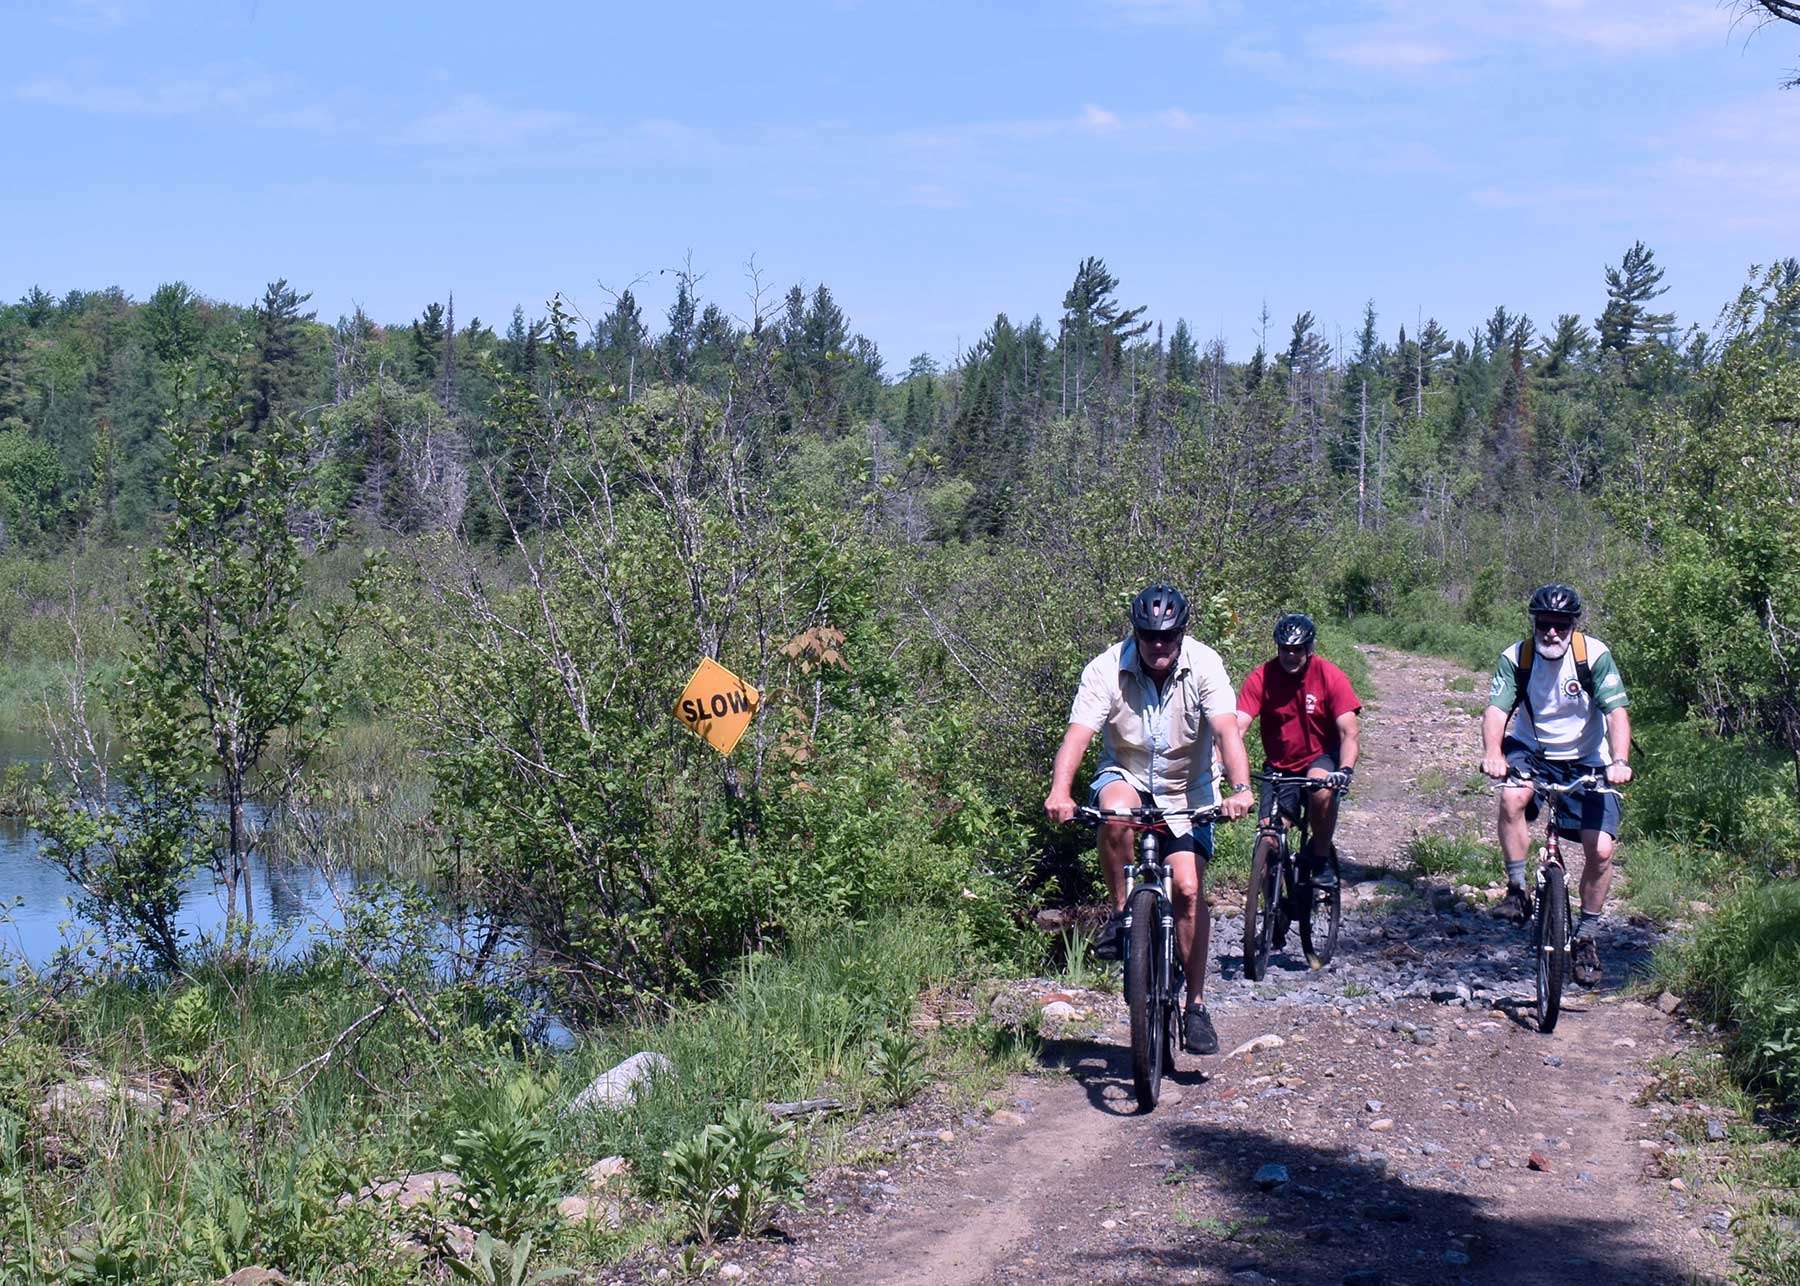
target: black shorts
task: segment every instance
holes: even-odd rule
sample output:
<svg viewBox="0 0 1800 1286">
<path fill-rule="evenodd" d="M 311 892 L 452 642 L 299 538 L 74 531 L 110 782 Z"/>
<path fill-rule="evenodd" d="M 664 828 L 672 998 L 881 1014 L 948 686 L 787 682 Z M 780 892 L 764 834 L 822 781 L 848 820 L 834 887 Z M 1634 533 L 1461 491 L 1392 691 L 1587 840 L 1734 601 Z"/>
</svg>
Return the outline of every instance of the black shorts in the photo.
<svg viewBox="0 0 1800 1286">
<path fill-rule="evenodd" d="M 1619 795 L 1585 791 L 1581 793 L 1555 796 L 1556 809 L 1555 824 L 1557 830 L 1564 838 L 1579 839 L 1582 830 L 1595 830 L 1617 838 L 1620 817 Z M 1503 741 L 1503 755 L 1516 773 L 1560 786 L 1589 773 L 1604 773 L 1604 765 L 1573 760 L 1550 760 L 1511 737 Z M 1528 820 L 1535 821 L 1539 813 L 1539 801 L 1535 795 L 1527 811 Z"/>
<path fill-rule="evenodd" d="M 1262 786 L 1257 815 L 1260 823 L 1266 825 L 1272 819 L 1274 807 L 1279 806 L 1281 813 L 1291 821 L 1298 821 L 1300 817 L 1302 786 L 1296 783 L 1279 786 L 1264 782 Z M 1338 764 L 1335 754 L 1328 752 L 1317 757 L 1309 767 L 1308 772 L 1314 769 L 1329 773 L 1337 770 Z M 1264 773 L 1279 771 L 1265 766 Z"/>
</svg>

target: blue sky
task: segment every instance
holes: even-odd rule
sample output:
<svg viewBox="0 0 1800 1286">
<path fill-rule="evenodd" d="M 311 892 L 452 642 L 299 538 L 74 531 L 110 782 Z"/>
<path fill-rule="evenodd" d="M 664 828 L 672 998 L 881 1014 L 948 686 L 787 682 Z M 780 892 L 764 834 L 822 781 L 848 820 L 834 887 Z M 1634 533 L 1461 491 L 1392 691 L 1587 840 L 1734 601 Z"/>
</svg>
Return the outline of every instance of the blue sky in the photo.
<svg viewBox="0 0 1800 1286">
<path fill-rule="evenodd" d="M 1754 32 L 1715 0 L 1064 0 L 1060 3 L 855 3 L 516 6 L 276 0 L 0 0 L 1 295 L 117 284 L 139 297 L 176 278 L 213 297 L 246 302 L 276 275 L 292 280 L 327 320 L 359 302 L 380 321 L 402 321 L 454 290 L 458 316 L 503 324 L 516 302 L 535 314 L 556 290 L 597 318 L 611 290 L 632 283 L 659 326 L 675 267 L 690 253 L 705 296 L 745 317 L 752 256 L 771 292 L 824 281 L 897 371 L 918 350 L 946 359 L 1004 312 L 1053 318 L 1080 257 L 1105 257 L 1126 300 L 1248 354 L 1265 299 L 1275 346 L 1300 308 L 1348 335 L 1373 297 L 1387 335 L 1424 311 L 1461 335 L 1500 303 L 1546 324 L 1565 310 L 1593 319 L 1603 303 L 1602 269 L 1639 237 L 1656 251 L 1680 319 L 1708 324 L 1752 263 L 1800 253 L 1800 91 L 1778 88 L 1800 63 L 1800 27 Z"/>
</svg>

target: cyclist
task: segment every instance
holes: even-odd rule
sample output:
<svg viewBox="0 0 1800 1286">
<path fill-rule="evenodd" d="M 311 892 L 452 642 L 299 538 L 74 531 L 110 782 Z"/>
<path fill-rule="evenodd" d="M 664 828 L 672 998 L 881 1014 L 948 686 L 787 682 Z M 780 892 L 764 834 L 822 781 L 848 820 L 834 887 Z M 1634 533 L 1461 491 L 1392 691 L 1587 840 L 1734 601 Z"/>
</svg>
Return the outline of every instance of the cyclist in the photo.
<svg viewBox="0 0 1800 1286">
<path fill-rule="evenodd" d="M 1554 582 L 1536 589 L 1528 603 L 1533 636 L 1504 650 L 1492 678 L 1489 702 L 1483 718 L 1483 773 L 1502 780 L 1510 771 L 1562 785 L 1597 769 L 1613 787 L 1631 781 L 1631 737 L 1626 691 L 1614 659 L 1604 642 L 1577 632 L 1583 605 L 1576 589 Z M 1620 811 L 1618 795 L 1587 792 L 1557 797 L 1555 824 L 1563 836 L 1580 839 L 1586 857 L 1580 883 L 1581 915 L 1572 941 L 1574 980 L 1585 986 L 1597 985 L 1603 974 L 1594 934 L 1609 890 Z M 1525 786 L 1500 791 L 1497 828 L 1509 886 L 1495 914 L 1518 923 L 1530 919 L 1533 905 L 1523 883 L 1530 824 L 1538 814 L 1535 793 Z"/>
<path fill-rule="evenodd" d="M 1110 811 L 1151 805 L 1169 809 L 1208 808 L 1217 798 L 1212 765 L 1216 740 L 1231 788 L 1221 807 L 1228 818 L 1242 818 L 1252 807 L 1247 760 L 1234 715 L 1234 693 L 1219 653 L 1186 635 L 1189 603 L 1175 586 L 1159 581 L 1144 588 L 1130 606 L 1131 635 L 1093 659 L 1084 669 L 1063 741 L 1055 757 L 1052 784 L 1044 806 L 1052 822 L 1069 822 L 1077 808 L 1071 793 L 1075 775 L 1096 732 L 1103 738 L 1099 769 L 1089 792 L 1092 806 Z M 1212 852 L 1211 825 L 1194 828 L 1186 819 L 1170 818 L 1166 854 L 1171 870 L 1179 957 L 1184 965 L 1187 993 L 1182 1045 L 1192 1054 L 1216 1054 L 1219 1042 L 1203 998 L 1210 920 L 1204 907 L 1204 864 Z M 1110 822 L 1100 828 L 1099 847 L 1114 910 L 1096 940 L 1096 955 L 1115 960 L 1121 953 L 1131 831 Z"/>
<path fill-rule="evenodd" d="M 1316 627 L 1310 616 L 1294 611 L 1278 618 L 1273 633 L 1277 656 L 1253 669 L 1246 677 L 1238 695 L 1236 720 L 1241 733 L 1258 718 L 1267 766 L 1280 773 L 1303 774 L 1340 788 L 1350 784 L 1358 756 L 1360 700 L 1342 669 L 1315 653 Z M 1331 858 L 1338 807 L 1336 792 L 1306 791 L 1311 841 L 1302 857 L 1302 877 L 1321 887 L 1333 887 L 1338 879 Z M 1267 825 L 1277 807 L 1288 817 L 1298 819 L 1301 789 L 1297 784 L 1276 788 L 1265 783 L 1257 811 L 1261 823 Z"/>
</svg>

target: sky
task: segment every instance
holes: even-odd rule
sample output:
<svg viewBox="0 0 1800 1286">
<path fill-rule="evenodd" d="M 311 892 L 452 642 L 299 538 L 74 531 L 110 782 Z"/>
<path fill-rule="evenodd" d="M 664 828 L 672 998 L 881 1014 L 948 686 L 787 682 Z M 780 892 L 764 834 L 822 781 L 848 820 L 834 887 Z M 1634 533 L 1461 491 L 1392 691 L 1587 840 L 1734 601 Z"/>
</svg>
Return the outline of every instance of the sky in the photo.
<svg viewBox="0 0 1800 1286">
<path fill-rule="evenodd" d="M 457 318 L 503 326 L 517 303 L 536 316 L 555 292 L 596 321 L 616 291 L 631 287 L 658 328 L 682 264 L 700 276 L 700 295 L 747 319 L 759 279 L 771 311 L 790 284 L 825 284 L 896 374 L 919 351 L 948 362 L 1002 313 L 1053 322 L 1080 259 L 1097 254 L 1119 278 L 1122 301 L 1249 355 L 1266 304 L 1270 346 L 1283 348 L 1295 313 L 1314 311 L 1328 340 L 1352 334 L 1372 299 L 1385 336 L 1432 315 L 1460 336 L 1502 304 L 1549 326 L 1559 312 L 1599 315 L 1605 271 L 1638 238 L 1654 249 L 1679 320 L 1709 326 L 1752 265 L 1800 253 L 1800 90 L 1780 88 L 1800 67 L 1800 27 L 1739 21 L 1729 0 L 1061 0 L 1042 3 L 829 2 L 531 5 L 294 0 L 0 0 L 0 297 L 117 285 L 138 299 L 174 279 L 216 299 L 248 303 L 276 276 L 296 284 L 327 322 L 359 304 L 380 322 L 403 322 L 454 293 Z"/>
</svg>

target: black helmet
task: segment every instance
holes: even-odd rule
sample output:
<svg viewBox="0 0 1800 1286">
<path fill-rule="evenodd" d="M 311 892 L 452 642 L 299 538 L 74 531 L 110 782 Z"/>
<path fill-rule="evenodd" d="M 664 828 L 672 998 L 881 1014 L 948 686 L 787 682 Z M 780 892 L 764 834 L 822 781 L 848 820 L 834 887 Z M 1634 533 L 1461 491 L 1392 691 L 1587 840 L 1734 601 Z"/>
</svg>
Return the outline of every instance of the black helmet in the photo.
<svg viewBox="0 0 1800 1286">
<path fill-rule="evenodd" d="M 1130 610 L 1130 620 L 1134 630 L 1149 634 L 1183 631 L 1189 620 L 1189 605 L 1184 595 L 1168 582 L 1155 582 L 1145 587 L 1133 600 Z"/>
<path fill-rule="evenodd" d="M 1312 619 L 1304 613 L 1293 612 L 1284 615 L 1276 622 L 1273 633 L 1274 641 L 1278 647 L 1285 647 L 1310 645 L 1316 639 L 1316 626 Z"/>
<path fill-rule="evenodd" d="M 1552 583 L 1539 587 L 1530 598 L 1528 612 L 1534 618 L 1541 614 L 1565 615 L 1575 619 L 1581 616 L 1583 608 L 1579 592 L 1566 584 Z"/>
</svg>

